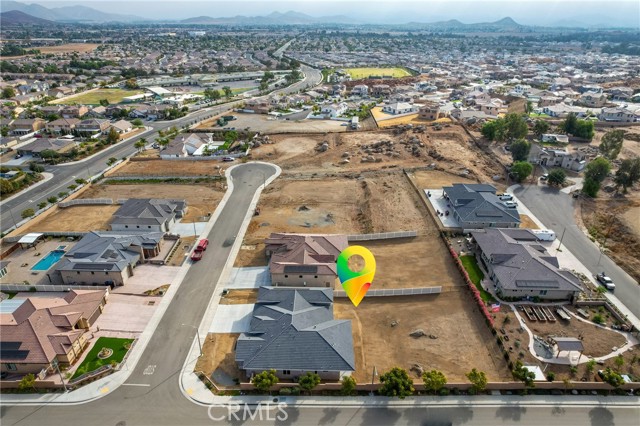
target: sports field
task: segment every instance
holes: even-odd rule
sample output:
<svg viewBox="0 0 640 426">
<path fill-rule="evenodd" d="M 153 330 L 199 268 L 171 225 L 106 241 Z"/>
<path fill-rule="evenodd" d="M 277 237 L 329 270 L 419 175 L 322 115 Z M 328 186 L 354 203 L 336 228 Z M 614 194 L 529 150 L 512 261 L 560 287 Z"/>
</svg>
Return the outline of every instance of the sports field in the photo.
<svg viewBox="0 0 640 426">
<path fill-rule="evenodd" d="M 74 103 L 89 105 L 98 105 L 101 99 L 107 99 L 110 104 L 115 104 L 120 103 L 123 99 L 125 97 L 143 93 L 142 90 L 107 89 L 97 89 L 86 93 L 82 93 L 53 101 L 50 103 L 52 104 L 73 102 Z"/>
<path fill-rule="evenodd" d="M 396 67 L 391 68 L 348 68 L 344 70 L 351 76 L 352 80 L 356 80 L 368 78 L 371 76 L 378 76 L 376 77 L 388 76 L 394 78 L 409 76 L 412 74 L 404 68 Z"/>
</svg>

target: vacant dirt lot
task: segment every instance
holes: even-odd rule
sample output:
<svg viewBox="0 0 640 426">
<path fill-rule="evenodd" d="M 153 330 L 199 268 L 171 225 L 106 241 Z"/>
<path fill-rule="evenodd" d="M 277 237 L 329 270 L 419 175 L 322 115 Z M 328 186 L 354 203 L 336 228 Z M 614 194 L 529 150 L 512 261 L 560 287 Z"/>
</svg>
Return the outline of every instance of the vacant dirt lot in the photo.
<svg viewBox="0 0 640 426">
<path fill-rule="evenodd" d="M 108 224 L 113 214 L 120 206 L 118 205 L 96 205 L 94 206 L 74 206 L 58 210 L 40 221 L 36 218 L 31 226 L 23 232 L 43 232 L 47 231 L 54 232 L 85 232 L 97 230 L 109 230 Z"/>
<path fill-rule="evenodd" d="M 213 213 L 224 194 L 222 188 L 223 182 L 218 183 L 210 183 L 197 185 L 181 184 L 144 184 L 134 185 L 106 184 L 94 185 L 82 194 L 81 198 L 110 198 L 115 199 L 146 198 L 185 199 L 188 204 L 188 209 L 187 214 L 183 220 L 188 221 L 194 220 L 209 213 Z"/>
<path fill-rule="evenodd" d="M 195 372 L 200 371 L 212 379 L 217 370 L 222 373 L 232 380 L 236 378 L 242 381 L 246 380 L 244 373 L 238 369 L 235 359 L 235 344 L 240 334 L 217 334 L 209 333 L 206 338 L 203 347 L 203 354 L 198 360 L 195 368 Z M 221 388 L 226 387 L 219 381 L 213 379 L 217 386 Z"/>
<path fill-rule="evenodd" d="M 227 294 L 220 299 L 220 304 L 225 304 L 229 305 L 234 304 L 255 304 L 257 300 L 258 293 L 258 289 L 231 289 Z"/>
<path fill-rule="evenodd" d="M 100 45 L 93 43 L 70 43 L 62 45 L 52 46 L 38 47 L 37 49 L 41 51 L 42 54 L 51 53 L 67 53 L 74 52 L 83 53 L 90 52 L 96 49 Z"/>
<path fill-rule="evenodd" d="M 351 319 L 357 368 L 354 376 L 359 383 L 370 380 L 374 365 L 380 374 L 395 366 L 409 369 L 416 363 L 426 370 L 435 369 L 442 371 L 449 381 L 466 381 L 465 374 L 474 368 L 484 371 L 489 380 L 505 380 L 511 378 L 506 364 L 481 316 L 473 306 L 471 296 L 465 291 L 451 291 L 435 296 L 405 296 L 401 297 L 367 298 L 356 308 L 346 299 L 335 299 L 334 312 L 337 319 Z M 434 335 L 435 339 L 427 337 L 413 338 L 408 335 L 416 329 L 421 329 L 428 335 Z M 412 370 L 411 375 L 418 381 L 417 374 Z M 392 321 L 397 321 L 397 326 L 391 326 Z"/>
<path fill-rule="evenodd" d="M 640 259 L 638 255 L 640 251 L 640 194 L 633 192 L 626 198 L 611 198 L 603 194 L 596 200 L 582 200 L 581 206 L 582 220 L 589 234 L 608 249 L 607 254 L 619 265 L 636 280 L 640 282 Z"/>
<path fill-rule="evenodd" d="M 224 170 L 226 167 L 219 161 L 213 160 L 193 161 L 159 160 L 139 161 L 130 161 L 111 176 L 177 176 L 209 176 L 224 176 Z"/>
</svg>

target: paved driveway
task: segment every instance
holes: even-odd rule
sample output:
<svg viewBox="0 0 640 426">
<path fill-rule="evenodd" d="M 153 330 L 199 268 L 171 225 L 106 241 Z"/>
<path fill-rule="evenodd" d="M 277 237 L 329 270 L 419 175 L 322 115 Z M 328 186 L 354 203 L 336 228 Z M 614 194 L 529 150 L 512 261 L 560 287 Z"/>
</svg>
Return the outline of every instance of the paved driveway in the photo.
<svg viewBox="0 0 640 426">
<path fill-rule="evenodd" d="M 111 293 L 143 294 L 146 291 L 155 289 L 163 285 L 170 284 L 180 269 L 180 267 L 143 264 L 137 266 L 134 270 L 134 274 L 127 282 L 124 286 L 115 287 Z"/>
<path fill-rule="evenodd" d="M 248 331 L 254 306 L 254 304 L 236 304 L 232 305 L 219 305 L 209 330 L 210 333 L 239 333 Z"/>
<path fill-rule="evenodd" d="M 136 296 L 112 293 L 109 298 L 103 312 L 94 324 L 92 328 L 97 328 L 102 331 L 125 332 L 129 332 L 142 333 L 161 300 L 161 297 Z"/>
<path fill-rule="evenodd" d="M 255 267 L 233 268 L 229 281 L 225 288 L 242 289 L 258 288 L 262 286 L 271 286 L 271 279 L 267 265 L 264 267 Z"/>
</svg>

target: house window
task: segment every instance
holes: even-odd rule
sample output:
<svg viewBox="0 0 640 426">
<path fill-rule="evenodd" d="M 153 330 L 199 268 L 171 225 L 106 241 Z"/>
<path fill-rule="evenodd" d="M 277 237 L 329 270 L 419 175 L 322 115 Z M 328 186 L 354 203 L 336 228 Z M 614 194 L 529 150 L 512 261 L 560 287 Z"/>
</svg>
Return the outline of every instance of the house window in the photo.
<svg viewBox="0 0 640 426">
<path fill-rule="evenodd" d="M 288 278 L 288 275 L 284 275 L 285 278 Z"/>
<path fill-rule="evenodd" d="M 7 363 L 6 366 L 8 370 L 13 371 L 17 371 L 17 369 L 16 364 L 12 363 Z"/>
<path fill-rule="evenodd" d="M 125 225 L 125 228 L 128 228 L 128 225 Z"/>
<path fill-rule="evenodd" d="M 540 295 L 547 295 L 547 292 L 549 291 L 545 290 L 541 290 L 540 293 Z"/>
<path fill-rule="evenodd" d="M 313 277 L 317 279 L 319 277 L 316 275 Z"/>
<path fill-rule="evenodd" d="M 283 375 L 289 375 L 291 374 L 290 370 L 283 370 Z"/>
<path fill-rule="evenodd" d="M 139 224 L 138 226 L 137 224 L 136 228 L 140 228 Z"/>
<path fill-rule="evenodd" d="M 77 271 L 77 275 L 81 274 L 80 273 L 80 271 Z"/>
<path fill-rule="evenodd" d="M 299 275 L 299 278 L 303 278 L 303 275 Z"/>
</svg>

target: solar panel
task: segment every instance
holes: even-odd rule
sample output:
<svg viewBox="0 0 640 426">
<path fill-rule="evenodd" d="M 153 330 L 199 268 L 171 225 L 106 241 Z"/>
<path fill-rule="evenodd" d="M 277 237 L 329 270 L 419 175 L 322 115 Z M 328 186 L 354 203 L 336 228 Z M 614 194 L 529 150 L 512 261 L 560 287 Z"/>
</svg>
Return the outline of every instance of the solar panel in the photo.
<svg viewBox="0 0 640 426">
<path fill-rule="evenodd" d="M 527 280 L 517 280 L 515 283 L 516 287 L 529 288 L 558 288 L 560 284 L 556 281 L 549 281 Z"/>
<path fill-rule="evenodd" d="M 284 268 L 284 273 L 316 273 L 317 271 L 317 266 L 313 265 L 285 265 Z"/>
</svg>

